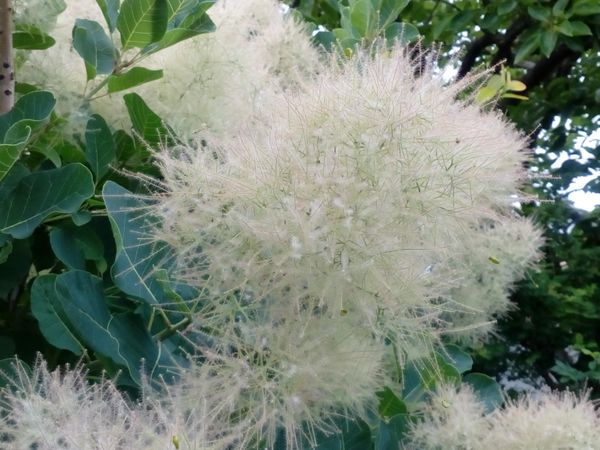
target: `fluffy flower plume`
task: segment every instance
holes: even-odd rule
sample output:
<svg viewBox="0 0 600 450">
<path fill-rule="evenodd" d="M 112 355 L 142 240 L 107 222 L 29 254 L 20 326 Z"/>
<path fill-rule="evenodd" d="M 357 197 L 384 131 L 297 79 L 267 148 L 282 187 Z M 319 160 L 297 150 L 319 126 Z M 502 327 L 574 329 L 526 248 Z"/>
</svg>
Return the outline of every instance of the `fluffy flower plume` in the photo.
<svg viewBox="0 0 600 450">
<path fill-rule="evenodd" d="M 508 403 L 506 407 L 487 415 L 483 414 L 484 406 L 469 387 L 459 388 L 447 386 L 440 389 L 434 396 L 424 412 L 423 419 L 411 429 L 411 441 L 404 449 L 435 450 L 448 449 L 481 450 L 493 448 L 517 450 L 570 449 L 596 449 L 600 438 L 600 418 L 593 403 L 585 397 L 579 397 L 570 393 L 536 393 Z"/>
<path fill-rule="evenodd" d="M 42 51 L 29 51 L 24 54 L 27 58 L 22 61 L 17 74 L 18 81 L 35 85 L 53 92 L 57 99 L 57 111 L 70 119 L 70 127 L 76 128 L 83 125 L 91 113 L 89 105 L 84 103 L 84 95 L 87 83 L 84 63 L 72 46 L 72 32 L 76 19 L 83 19 L 94 20 L 103 25 L 104 21 L 100 8 L 92 2 L 77 0 L 71 0 L 61 1 L 54 0 L 50 1 L 27 1 L 22 4 L 24 21 L 33 20 L 38 17 L 46 21 L 44 28 L 57 42 L 49 49 Z M 66 8 L 56 17 L 56 13 L 62 9 L 57 7 L 66 4 Z M 54 17 L 49 14 L 52 8 L 56 9 Z M 37 20 L 33 25 L 40 25 Z M 52 22 L 46 22 L 51 18 Z"/>
<path fill-rule="evenodd" d="M 518 191 L 523 141 L 498 115 L 481 113 L 474 105 L 454 100 L 461 87 L 446 89 L 428 73 L 418 77 L 400 48 L 374 56 L 365 55 L 343 65 L 329 64 L 317 79 L 305 81 L 299 93 L 288 93 L 284 101 L 270 104 L 270 117 L 260 126 L 230 139 L 206 138 L 217 145 L 200 148 L 175 149 L 160 156 L 168 192 L 155 209 L 164 222 L 156 237 L 172 244 L 179 261 L 182 277 L 219 299 L 239 291 L 248 299 L 245 308 L 262 308 L 263 300 L 273 298 L 275 320 L 306 308 L 318 308 L 324 315 L 357 315 L 378 334 L 394 340 L 452 329 L 453 323 L 439 321 L 456 311 L 478 312 L 477 319 L 490 320 L 492 314 L 506 309 L 506 290 L 535 256 L 539 235 L 530 223 L 513 217 L 509 210 L 510 196 Z M 484 282 L 472 274 L 473 267 L 495 281 L 495 296 L 482 298 L 477 305 L 462 304 L 457 291 Z M 230 321 L 230 301 L 224 307 L 210 302 L 204 318 L 217 328 Z M 490 261 L 506 256 L 500 265 Z"/>
<path fill-rule="evenodd" d="M 287 449 L 306 448 L 301 444 L 312 441 L 315 430 L 336 431 L 333 419 L 349 412 L 365 413 L 367 407 L 374 406 L 373 393 L 382 385 L 382 352 L 365 333 L 357 332 L 353 324 L 343 319 L 312 318 L 278 326 L 248 324 L 240 327 L 240 336 L 235 346 L 235 351 L 200 349 L 205 362 L 185 371 L 177 384 L 169 388 L 169 409 L 181 417 L 188 416 L 197 418 L 188 422 L 193 427 L 201 424 L 210 430 L 209 439 L 234 444 L 234 448 L 251 448 L 261 441 L 271 449 L 280 429 L 284 431 Z M 340 411 L 340 404 L 347 409 Z"/>
<path fill-rule="evenodd" d="M 295 85 L 307 74 L 312 72 L 318 64 L 318 52 L 311 45 L 305 28 L 290 16 L 283 13 L 278 2 L 274 0 L 221 0 L 207 11 L 217 27 L 216 32 L 201 35 L 178 44 L 147 58 L 141 63 L 144 67 L 164 69 L 164 78 L 134 89 L 181 135 L 192 135 L 195 131 L 208 129 L 216 132 L 225 133 L 248 121 L 263 105 L 265 97 Z M 100 8 L 92 1 L 72 0 L 44 2 L 30 0 L 23 3 L 23 18 L 30 9 L 36 11 L 31 20 L 39 16 L 38 12 L 50 10 L 52 5 L 66 4 L 66 8 L 52 28 L 58 7 L 45 26 L 56 40 L 56 45 L 43 52 L 30 52 L 19 73 L 19 80 L 52 90 L 58 97 L 58 110 L 74 119 L 84 120 L 93 112 L 98 112 L 117 126 L 126 126 L 130 122 L 120 93 L 97 98 L 90 103 L 83 101 L 87 83 L 84 62 L 72 48 L 72 30 L 77 18 L 97 21 L 107 30 Z M 112 36 L 114 42 L 119 43 L 118 30 Z M 42 8 L 36 3 L 49 3 Z"/>
<path fill-rule="evenodd" d="M 263 108 L 269 97 L 295 85 L 318 66 L 318 52 L 310 43 L 308 31 L 291 16 L 282 14 L 280 3 L 274 0 L 219 0 L 208 12 L 216 27 L 216 31 L 184 42 L 159 53 L 151 59 L 150 63 L 164 69 L 165 76 L 161 80 L 141 87 L 139 92 L 159 114 L 181 135 L 187 136 L 197 131 L 209 130 L 219 134 L 228 134 L 243 125 L 247 125 L 252 116 Z"/>
<path fill-rule="evenodd" d="M 255 115 L 252 126 L 231 131 L 228 135 L 206 131 L 197 146 L 173 148 L 159 155 L 167 193 L 158 197 L 155 212 L 162 220 L 154 238 L 170 243 L 182 279 L 203 291 L 196 326 L 215 335 L 217 365 L 199 369 L 186 383 L 216 387 L 193 390 L 200 400 L 229 415 L 242 408 L 249 430 L 239 431 L 243 443 L 263 437 L 272 443 L 277 423 L 285 429 L 288 446 L 296 448 L 301 423 L 328 430 L 323 411 L 338 410 L 360 415 L 372 404 L 375 385 L 394 384 L 394 376 L 375 357 L 395 348 L 400 357 L 424 357 L 444 332 L 463 340 L 478 339 L 488 331 L 495 316 L 506 311 L 508 290 L 537 256 L 540 237 L 534 225 L 512 214 L 510 204 L 521 183 L 524 139 L 497 114 L 483 112 L 468 101 L 456 101 L 468 82 L 448 87 L 430 73 L 417 74 L 402 48 L 361 53 L 348 61 L 331 60 L 280 98 L 273 95 L 262 113 Z M 335 333 L 355 335 L 370 356 L 365 372 L 375 380 L 371 382 L 343 358 L 348 353 L 324 332 L 323 320 Z M 325 361 L 308 391 L 300 384 L 271 375 L 281 372 L 281 362 Z M 309 328 L 322 345 L 287 345 L 289 337 Z M 240 389 L 219 389 L 216 385 L 221 374 L 239 382 Z M 339 380 L 355 380 L 350 391 L 340 391 Z"/>
<path fill-rule="evenodd" d="M 53 29 L 56 23 L 56 19 L 59 14 L 64 11 L 66 5 L 64 0 L 13 0 L 14 21 L 18 26 L 31 26 L 47 32 Z"/>
<path fill-rule="evenodd" d="M 269 447 L 283 434 L 288 449 L 298 449 L 318 431 L 335 431 L 333 419 L 342 415 L 367 417 L 376 404 L 376 390 L 397 381 L 403 358 L 426 357 L 444 333 L 462 340 L 482 339 L 496 316 L 508 310 L 508 290 L 537 256 L 540 234 L 530 222 L 514 215 L 510 206 L 523 178 L 524 140 L 498 113 L 485 113 L 468 100 L 459 100 L 470 80 L 447 87 L 429 71 L 418 72 L 403 48 L 372 48 L 349 59 L 320 62 L 301 26 L 283 14 L 273 0 L 223 0 L 210 10 L 218 32 L 197 37 L 147 60 L 144 66 L 166 66 L 164 79 L 138 89 L 150 104 L 184 137 L 195 137 L 195 143 L 166 149 L 158 155 L 166 189 L 155 197 L 152 211 L 161 222 L 150 238 L 168 243 L 177 266 L 176 275 L 199 290 L 190 339 L 197 333 L 209 334 L 211 345 L 196 343 L 198 354 L 176 383 L 156 396 L 150 391 L 142 406 L 129 406 L 108 382 L 89 387 L 78 372 L 50 373 L 41 365 L 7 397 L 10 414 L 2 427 L 15 444 L 50 446 L 67 442 L 73 449 L 166 448 L 172 435 L 193 449 Z M 67 36 L 42 59 L 29 59 L 29 80 L 48 87 L 66 78 L 48 76 L 48 61 L 64 71 L 67 64 L 79 63 L 65 94 L 63 106 L 80 99 L 86 82 L 82 62 L 71 52 Z M 101 20 L 100 10 L 80 11 L 80 2 L 70 0 L 54 35 L 69 34 L 76 16 Z M 124 119 L 107 97 L 94 107 L 101 111 L 108 104 L 111 120 Z M 62 404 L 73 411 L 55 416 L 49 404 Z M 102 440 L 107 433 L 114 440 L 95 446 L 83 434 Z M 475 404 L 470 417 L 482 416 Z M 388 363 L 392 353 L 399 359 L 396 365 Z"/>
<path fill-rule="evenodd" d="M 38 360 L 32 373 L 20 363 L 15 364 L 15 374 L 8 378 L 10 382 L 8 388 L 2 392 L 0 407 L 1 412 L 0 431 L 2 448 L 9 450 L 35 449 L 40 450 L 115 450 L 123 448 L 137 449 L 141 448 L 164 449 L 168 441 L 155 435 L 151 423 L 141 416 L 141 412 L 130 406 L 116 389 L 113 384 L 105 380 L 93 385 L 88 384 L 85 373 L 78 368 L 70 370 L 49 372 L 44 362 Z"/>
</svg>

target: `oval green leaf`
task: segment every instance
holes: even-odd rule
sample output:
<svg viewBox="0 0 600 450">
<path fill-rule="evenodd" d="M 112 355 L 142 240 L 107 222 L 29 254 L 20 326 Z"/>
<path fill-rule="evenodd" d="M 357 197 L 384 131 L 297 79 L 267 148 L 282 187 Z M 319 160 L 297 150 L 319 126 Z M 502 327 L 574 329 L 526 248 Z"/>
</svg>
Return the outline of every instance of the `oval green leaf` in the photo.
<svg viewBox="0 0 600 450">
<path fill-rule="evenodd" d="M 124 49 L 127 50 L 133 48 L 143 48 L 150 44 L 161 40 L 167 30 L 168 12 L 168 4 L 167 0 L 124 0 L 117 21 L 117 27 L 121 35 L 121 42 Z"/>
<path fill-rule="evenodd" d="M 491 412 L 500 406 L 501 406 L 504 401 L 502 391 L 498 383 L 492 378 L 484 374 L 478 373 L 472 373 L 465 376 L 464 375 L 463 382 L 471 386 L 477 396 L 484 405 L 486 414 Z"/>
<path fill-rule="evenodd" d="M 88 66 L 88 79 L 94 78 L 96 73 L 103 74 L 108 74 L 113 71 L 116 61 L 117 52 L 110 37 L 106 34 L 103 27 L 97 22 L 91 20 L 81 19 L 77 19 L 73 31 L 73 46 Z"/>
<path fill-rule="evenodd" d="M 3 206 L 0 210 L 0 232 L 10 235 L 17 239 L 23 239 L 31 235 L 37 226 L 53 213 L 72 213 L 77 211 L 82 203 L 94 194 L 94 185 L 90 171 L 82 165 L 76 163 L 57 169 L 36 172 L 23 177 L 10 192 L 4 192 L 0 197 L 0 202 Z"/>
<path fill-rule="evenodd" d="M 84 348 L 80 341 L 72 332 L 67 324 L 65 314 L 55 292 L 55 284 L 57 275 L 51 274 L 37 277 L 34 282 L 31 289 L 31 310 L 33 315 L 39 323 L 39 327 L 41 332 L 48 342 L 56 348 L 68 350 L 80 356 Z"/>
<path fill-rule="evenodd" d="M 128 89 L 152 81 L 157 80 L 163 77 L 163 70 L 153 70 L 141 67 L 135 67 L 121 75 L 111 75 L 108 79 L 108 92 L 112 93 Z"/>
<path fill-rule="evenodd" d="M 102 116 L 94 114 L 87 123 L 85 135 L 85 140 L 86 144 L 85 151 L 86 159 L 95 175 L 97 180 L 103 177 L 107 172 L 110 164 L 114 159 L 116 155 L 116 146 L 111 132 L 106 122 Z"/>
</svg>

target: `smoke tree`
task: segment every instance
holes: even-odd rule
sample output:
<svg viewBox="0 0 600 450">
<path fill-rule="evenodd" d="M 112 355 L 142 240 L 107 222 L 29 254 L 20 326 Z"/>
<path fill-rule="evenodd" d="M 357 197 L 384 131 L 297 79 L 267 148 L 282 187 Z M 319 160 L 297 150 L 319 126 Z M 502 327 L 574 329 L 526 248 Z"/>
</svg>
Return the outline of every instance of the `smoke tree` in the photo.
<svg viewBox="0 0 600 450">
<path fill-rule="evenodd" d="M 515 423 L 526 423 L 555 442 L 586 446 L 596 441 L 598 417 L 585 396 L 551 394 L 507 403 L 495 380 L 472 370 L 473 359 L 457 345 L 484 342 L 496 320 L 510 309 L 509 294 L 515 282 L 537 263 L 542 242 L 540 228 L 514 208 L 515 200 L 525 200 L 527 141 L 490 103 L 488 73 L 445 83 L 433 54 L 414 45 L 414 29 L 397 21 L 405 1 L 356 0 L 343 9 L 343 27 L 329 39 L 329 51 L 314 44 L 307 27 L 274 1 L 151 0 L 38 2 L 18 1 L 14 29 L 27 35 L 15 47 L 17 103 L 0 120 L 3 142 L 0 148 L 0 267 L 7 312 L 40 332 L 49 348 L 29 366 L 22 360 L 4 360 L 0 441 L 8 449 L 79 449 L 376 448 L 487 448 L 480 435 L 500 435 Z M 506 75 L 502 96 L 521 88 Z M 542 428 L 533 424 L 559 420 L 570 426 Z M 515 438 L 524 446 L 538 438 L 523 434 Z"/>
</svg>

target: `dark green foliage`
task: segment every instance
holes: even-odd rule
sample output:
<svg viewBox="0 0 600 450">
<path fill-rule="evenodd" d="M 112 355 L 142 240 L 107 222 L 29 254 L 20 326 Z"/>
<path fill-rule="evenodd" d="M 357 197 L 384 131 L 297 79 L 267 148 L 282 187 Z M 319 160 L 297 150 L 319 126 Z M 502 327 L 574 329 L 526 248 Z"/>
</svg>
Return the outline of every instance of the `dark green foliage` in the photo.
<svg viewBox="0 0 600 450">
<path fill-rule="evenodd" d="M 139 387 L 142 361 L 147 376 L 165 375 L 170 366 L 184 364 L 182 344 L 175 333 L 189 323 L 189 311 L 182 296 L 193 297 L 196 293 L 185 286 L 171 283 L 167 271 L 154 271 L 155 265 L 167 256 L 165 251 L 148 245 L 141 231 L 150 226 L 143 213 L 144 202 L 130 197 L 131 192 L 117 185 L 115 181 L 134 191 L 140 189 L 141 181 L 120 174 L 116 169 L 157 175 L 150 152 L 173 138 L 172 132 L 138 95 L 125 96 L 134 130 L 114 130 L 101 115 L 91 115 L 86 124 L 74 130 L 66 127 L 66 120 L 53 112 L 56 101 L 53 94 L 29 85 L 16 85 L 21 95 L 12 111 L 0 117 L 0 290 L 0 342 L 7 351 L 0 354 L 1 359 L 17 354 L 26 361 L 32 362 L 37 351 L 52 365 L 84 358 L 93 375 L 103 370 L 113 375 L 121 372 L 119 384 Z M 107 87 L 110 92 L 122 91 L 162 77 L 162 71 L 135 67 L 137 60 L 122 60 L 122 49 L 137 47 L 148 53 L 155 52 L 168 45 L 211 30 L 213 26 L 206 13 L 213 1 L 98 0 L 109 30 L 120 29 L 124 48 L 117 48 L 102 24 L 88 20 L 77 20 L 73 32 L 73 47 L 83 59 L 88 79 L 97 84 L 86 96 L 87 101 Z M 53 44 L 53 39 L 34 28 L 15 30 L 15 48 L 43 50 Z M 169 302 L 171 312 L 157 311 L 156 305 Z"/>
</svg>

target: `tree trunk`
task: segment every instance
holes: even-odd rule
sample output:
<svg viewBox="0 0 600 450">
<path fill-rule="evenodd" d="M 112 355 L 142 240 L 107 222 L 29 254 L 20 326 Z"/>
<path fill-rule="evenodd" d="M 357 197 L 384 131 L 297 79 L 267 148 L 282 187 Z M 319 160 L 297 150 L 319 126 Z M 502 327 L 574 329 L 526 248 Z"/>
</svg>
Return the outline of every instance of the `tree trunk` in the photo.
<svg viewBox="0 0 600 450">
<path fill-rule="evenodd" d="M 0 114 L 4 114 L 12 109 L 14 102 L 15 79 L 12 58 L 12 4 L 11 0 L 0 0 Z"/>
</svg>

